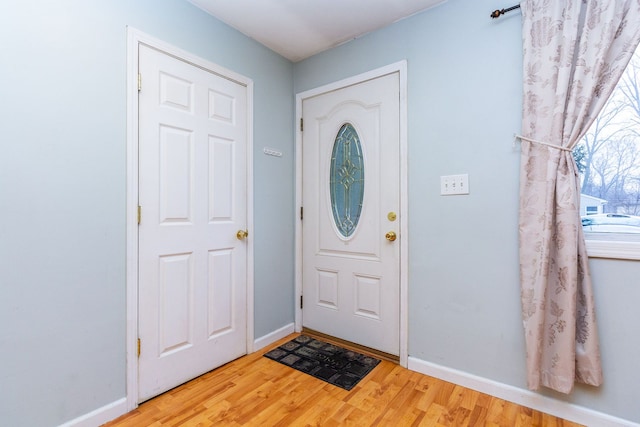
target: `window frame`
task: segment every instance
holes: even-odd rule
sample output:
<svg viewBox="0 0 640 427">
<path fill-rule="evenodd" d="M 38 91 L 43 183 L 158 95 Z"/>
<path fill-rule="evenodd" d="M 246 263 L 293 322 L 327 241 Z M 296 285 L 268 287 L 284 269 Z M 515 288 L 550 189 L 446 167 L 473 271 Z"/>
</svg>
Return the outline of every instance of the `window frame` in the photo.
<svg viewBox="0 0 640 427">
<path fill-rule="evenodd" d="M 640 235 L 636 236 L 622 233 L 606 233 L 584 232 L 588 258 L 594 258 L 617 259 L 626 260 L 640 260 Z"/>
<path fill-rule="evenodd" d="M 593 232 L 588 231 L 584 231 L 584 235 L 588 258 L 598 258 L 628 260 L 640 260 L 640 234 L 632 233 Z M 627 67 L 631 66 L 634 57 L 640 57 L 640 45 L 638 45 Z M 587 217 L 590 213 L 585 208 L 585 214 Z"/>
</svg>

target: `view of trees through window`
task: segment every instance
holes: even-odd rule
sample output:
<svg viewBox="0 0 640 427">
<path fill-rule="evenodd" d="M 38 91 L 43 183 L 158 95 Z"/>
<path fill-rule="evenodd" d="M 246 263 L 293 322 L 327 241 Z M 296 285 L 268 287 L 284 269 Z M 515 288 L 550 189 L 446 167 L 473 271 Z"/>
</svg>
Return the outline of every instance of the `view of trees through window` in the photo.
<svg viewBox="0 0 640 427">
<path fill-rule="evenodd" d="M 607 103 L 582 140 L 576 147 L 573 152 L 580 173 L 581 185 L 581 209 L 582 221 L 585 231 L 596 232 L 640 233 L 640 47 L 639 47 Z"/>
</svg>

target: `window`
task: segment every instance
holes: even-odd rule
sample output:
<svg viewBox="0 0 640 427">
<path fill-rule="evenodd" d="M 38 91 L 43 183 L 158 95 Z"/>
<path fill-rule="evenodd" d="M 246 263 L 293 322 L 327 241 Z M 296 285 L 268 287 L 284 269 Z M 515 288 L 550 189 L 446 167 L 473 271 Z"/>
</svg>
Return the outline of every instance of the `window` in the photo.
<svg viewBox="0 0 640 427">
<path fill-rule="evenodd" d="M 591 215 L 598 214 L 598 207 L 596 206 L 586 206 L 585 209 L 586 209 L 586 213 L 587 215 Z"/>
<path fill-rule="evenodd" d="M 640 259 L 640 46 L 636 52 L 607 103 L 588 131 L 573 152 L 580 173 L 582 222 L 590 256 Z"/>
<path fill-rule="evenodd" d="M 350 123 L 346 123 L 340 129 L 335 139 L 332 152 L 330 168 L 330 189 L 331 203 L 334 221 L 339 232 L 345 238 L 349 238 L 354 232 L 358 224 L 363 205 L 364 189 L 364 163 L 362 149 L 359 136 L 356 130 Z"/>
</svg>

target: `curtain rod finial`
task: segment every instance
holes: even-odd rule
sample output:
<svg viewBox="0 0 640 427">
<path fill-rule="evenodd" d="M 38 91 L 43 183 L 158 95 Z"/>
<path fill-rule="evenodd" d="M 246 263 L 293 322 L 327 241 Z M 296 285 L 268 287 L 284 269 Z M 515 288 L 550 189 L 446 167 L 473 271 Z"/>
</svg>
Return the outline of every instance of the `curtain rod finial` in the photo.
<svg viewBox="0 0 640 427">
<path fill-rule="evenodd" d="M 505 9 L 505 8 L 498 10 L 493 11 L 490 15 L 491 18 L 498 18 L 502 15 L 513 10 L 521 8 L 520 7 L 520 5 L 518 4 L 511 7 Z"/>
</svg>

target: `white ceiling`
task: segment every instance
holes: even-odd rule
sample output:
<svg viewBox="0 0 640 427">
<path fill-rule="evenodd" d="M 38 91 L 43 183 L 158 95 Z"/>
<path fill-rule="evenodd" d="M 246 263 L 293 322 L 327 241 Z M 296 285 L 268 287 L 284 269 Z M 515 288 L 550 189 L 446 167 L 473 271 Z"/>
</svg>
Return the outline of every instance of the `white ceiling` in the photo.
<svg viewBox="0 0 640 427">
<path fill-rule="evenodd" d="M 362 35 L 434 6 L 447 0 L 188 0 L 220 20 L 292 61 L 296 62 Z"/>
</svg>

